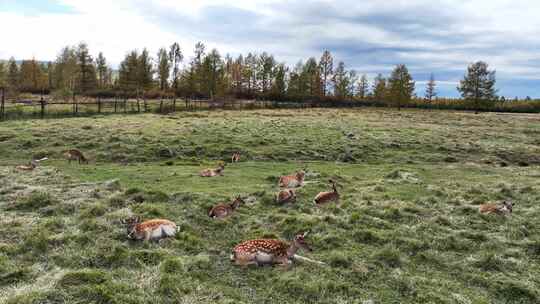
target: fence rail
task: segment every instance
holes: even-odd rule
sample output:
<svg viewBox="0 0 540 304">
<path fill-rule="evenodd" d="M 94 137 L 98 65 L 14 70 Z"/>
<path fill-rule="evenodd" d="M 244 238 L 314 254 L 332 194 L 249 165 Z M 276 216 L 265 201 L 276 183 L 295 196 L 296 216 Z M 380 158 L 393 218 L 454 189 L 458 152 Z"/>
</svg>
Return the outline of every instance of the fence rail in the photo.
<svg viewBox="0 0 540 304">
<path fill-rule="evenodd" d="M 144 99 L 132 99 L 123 97 L 111 98 L 98 98 L 74 97 L 69 100 L 57 100 L 47 97 L 20 99 L 7 98 L 3 90 L 0 88 L 1 99 L 0 110 L 0 120 L 23 118 L 37 118 L 79 116 L 84 116 L 100 114 L 129 113 L 169 113 L 179 111 L 214 110 L 220 109 L 227 110 L 262 109 L 277 108 L 303 108 L 316 106 L 315 104 L 307 102 L 300 103 L 292 102 L 278 102 L 263 100 L 215 100 L 176 98 Z"/>
<path fill-rule="evenodd" d="M 258 109 L 293 108 L 319 108 L 323 107 L 340 108 L 352 108 L 369 106 L 374 107 L 390 107 L 387 103 L 375 100 L 351 101 L 323 100 L 309 101 L 280 101 L 258 100 L 223 99 L 214 100 L 166 97 L 154 99 L 138 98 L 130 98 L 121 95 L 111 98 L 76 96 L 66 99 L 55 99 L 50 96 L 35 96 L 24 99 L 9 97 L 4 89 L 0 87 L 0 121 L 9 119 L 84 116 L 99 114 L 130 113 L 169 113 L 179 111 L 212 110 L 218 109 L 231 110 Z M 458 101 L 450 103 L 437 103 L 431 104 L 419 103 L 414 101 L 400 106 L 404 108 L 415 108 L 449 110 L 470 111 L 510 112 L 521 113 L 540 113 L 540 101 L 520 102 L 498 102 L 487 108 L 476 108 L 463 101 Z"/>
</svg>

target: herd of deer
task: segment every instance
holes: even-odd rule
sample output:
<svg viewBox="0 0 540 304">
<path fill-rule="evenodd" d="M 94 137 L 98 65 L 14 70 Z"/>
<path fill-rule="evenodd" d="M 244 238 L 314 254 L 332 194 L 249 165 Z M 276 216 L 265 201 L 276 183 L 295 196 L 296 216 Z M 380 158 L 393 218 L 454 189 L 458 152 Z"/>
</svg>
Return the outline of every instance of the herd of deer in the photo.
<svg viewBox="0 0 540 304">
<path fill-rule="evenodd" d="M 290 243 L 276 239 L 258 239 L 245 241 L 234 247 L 231 259 L 236 265 L 245 266 L 254 264 L 259 266 L 277 264 L 284 266 L 289 266 L 294 258 L 311 262 L 322 263 L 296 255 L 299 249 L 313 251 L 305 240 L 307 232 L 297 234 Z M 179 229 L 174 222 L 163 219 L 155 219 L 143 221 L 138 217 L 132 217 L 121 222 L 126 226 L 128 238 L 133 240 L 158 241 L 175 235 Z M 275 201 L 279 204 L 295 203 L 297 197 L 296 190 L 304 185 L 305 172 L 300 171 L 293 174 L 280 177 L 278 184 L 281 189 L 276 195 Z M 218 204 L 209 210 L 208 216 L 215 219 L 223 219 L 232 215 L 235 211 L 245 201 L 240 197 L 236 197 L 232 202 Z M 499 204 L 491 203 L 480 205 L 479 210 L 480 214 L 493 214 L 504 215 L 511 214 L 514 204 L 508 200 Z M 316 206 L 320 206 L 334 202 L 339 203 L 340 196 L 335 182 L 330 180 L 332 191 L 320 192 L 313 201 Z M 70 149 L 63 154 L 69 162 L 76 161 L 80 164 L 88 164 L 88 160 L 80 150 Z M 215 169 L 206 169 L 200 172 L 200 177 L 211 177 L 222 176 L 226 165 L 222 163 Z M 44 158 L 39 160 L 33 160 L 27 165 L 17 166 L 16 170 L 27 171 L 32 171 L 43 161 L 48 159 Z M 234 153 L 231 159 L 232 164 L 240 161 L 240 153 Z"/>
</svg>

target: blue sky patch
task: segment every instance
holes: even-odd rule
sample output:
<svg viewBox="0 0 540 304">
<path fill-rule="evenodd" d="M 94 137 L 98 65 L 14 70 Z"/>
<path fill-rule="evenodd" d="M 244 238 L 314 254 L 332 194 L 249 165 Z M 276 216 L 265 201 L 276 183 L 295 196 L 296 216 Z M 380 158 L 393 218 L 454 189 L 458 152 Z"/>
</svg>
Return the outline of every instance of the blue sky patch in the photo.
<svg viewBox="0 0 540 304">
<path fill-rule="evenodd" d="M 57 1 L 53 0 L 0 0 L 0 12 L 12 12 L 30 15 L 35 15 L 51 13 L 73 13 L 73 10 L 68 6 L 62 4 Z"/>
</svg>

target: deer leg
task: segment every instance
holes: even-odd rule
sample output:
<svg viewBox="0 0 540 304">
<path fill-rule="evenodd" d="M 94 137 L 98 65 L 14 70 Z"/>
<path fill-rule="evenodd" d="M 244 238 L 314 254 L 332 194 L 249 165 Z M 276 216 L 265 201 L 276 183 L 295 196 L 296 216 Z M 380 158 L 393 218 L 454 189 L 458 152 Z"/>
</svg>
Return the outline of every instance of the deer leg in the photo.
<svg viewBox="0 0 540 304">
<path fill-rule="evenodd" d="M 145 231 L 144 234 L 144 239 L 145 241 L 149 241 L 150 240 L 151 232 L 149 231 Z"/>
</svg>

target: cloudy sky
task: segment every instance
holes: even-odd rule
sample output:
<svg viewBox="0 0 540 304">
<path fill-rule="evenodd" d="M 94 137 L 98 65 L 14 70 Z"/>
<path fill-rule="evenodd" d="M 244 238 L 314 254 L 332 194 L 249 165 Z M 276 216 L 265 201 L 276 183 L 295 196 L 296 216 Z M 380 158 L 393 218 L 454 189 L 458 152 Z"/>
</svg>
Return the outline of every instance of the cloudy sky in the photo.
<svg viewBox="0 0 540 304">
<path fill-rule="evenodd" d="M 330 50 L 337 60 L 343 60 L 348 66 L 372 78 L 378 73 L 388 74 L 395 64 L 406 63 L 417 81 L 417 93 L 422 94 L 424 83 L 433 72 L 439 84 L 440 95 L 455 96 L 457 83 L 464 73 L 468 63 L 479 60 L 487 61 L 497 71 L 499 94 L 505 96 L 540 97 L 540 1 L 536 0 L 343 0 L 237 0 L 233 1 L 213 0 L 0 0 L 0 59 L 7 59 L 12 56 L 18 59 L 35 57 L 40 60 L 53 60 L 63 46 L 85 41 L 95 54 L 102 50 L 112 65 L 117 65 L 128 50 L 146 47 L 154 54 L 159 47 L 178 41 L 189 58 L 196 41 L 202 41 L 210 48 L 218 48 L 223 55 L 267 51 L 275 55 L 278 60 L 292 65 L 298 61 L 313 56 L 319 57 L 324 49 Z"/>
</svg>

